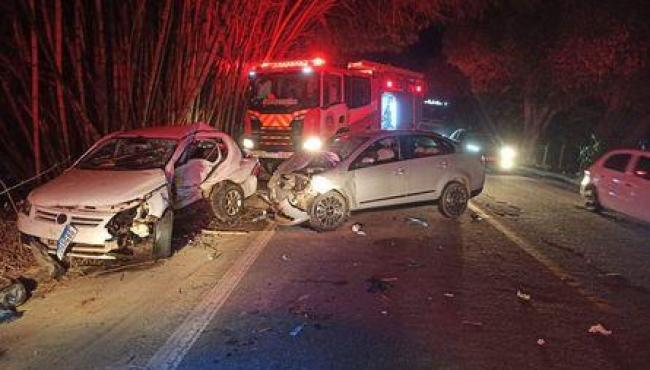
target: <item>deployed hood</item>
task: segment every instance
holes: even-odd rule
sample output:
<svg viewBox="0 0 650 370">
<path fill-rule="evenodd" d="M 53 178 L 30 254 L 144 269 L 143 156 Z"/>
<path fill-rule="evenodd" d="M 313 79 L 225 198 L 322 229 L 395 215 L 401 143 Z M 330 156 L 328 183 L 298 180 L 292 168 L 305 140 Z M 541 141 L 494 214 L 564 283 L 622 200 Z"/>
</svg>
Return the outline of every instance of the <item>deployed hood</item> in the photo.
<svg viewBox="0 0 650 370">
<path fill-rule="evenodd" d="M 297 153 L 279 165 L 276 172 L 280 174 L 288 174 L 294 172 L 303 172 L 310 174 L 319 173 L 335 167 L 340 161 L 340 160 L 337 154 L 332 152 L 323 151 L 314 153 L 300 152 Z"/>
<path fill-rule="evenodd" d="M 51 207 L 82 207 L 86 206 L 97 207 L 111 206 L 141 198 L 156 189 L 166 184 L 165 173 L 160 169 L 132 171 L 83 170 L 75 168 L 64 173 L 60 176 L 33 191 L 29 197 L 31 203 L 38 206 Z"/>
</svg>

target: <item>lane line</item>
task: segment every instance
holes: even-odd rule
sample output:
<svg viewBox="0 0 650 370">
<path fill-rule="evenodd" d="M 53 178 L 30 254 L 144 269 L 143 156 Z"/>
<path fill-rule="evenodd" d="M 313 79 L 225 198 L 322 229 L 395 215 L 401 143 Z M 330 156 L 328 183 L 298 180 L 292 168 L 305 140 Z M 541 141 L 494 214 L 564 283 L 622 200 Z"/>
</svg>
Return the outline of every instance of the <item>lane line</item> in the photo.
<svg viewBox="0 0 650 370">
<path fill-rule="evenodd" d="M 227 300 L 238 284 L 264 249 L 275 233 L 274 225 L 270 223 L 260 234 L 226 272 L 223 276 L 204 298 L 190 313 L 183 322 L 172 334 L 147 363 L 146 368 L 151 369 L 171 370 L 176 369 L 206 327 Z"/>
<path fill-rule="evenodd" d="M 542 253 L 541 248 L 537 247 L 532 243 L 521 237 L 514 231 L 496 218 L 489 212 L 472 202 L 467 207 L 477 214 L 505 236 L 527 254 L 545 267 L 555 276 L 578 292 L 582 297 L 601 311 L 605 313 L 612 313 L 614 310 L 610 304 L 602 299 L 591 294 L 580 282 L 561 267 L 553 260 Z"/>
</svg>

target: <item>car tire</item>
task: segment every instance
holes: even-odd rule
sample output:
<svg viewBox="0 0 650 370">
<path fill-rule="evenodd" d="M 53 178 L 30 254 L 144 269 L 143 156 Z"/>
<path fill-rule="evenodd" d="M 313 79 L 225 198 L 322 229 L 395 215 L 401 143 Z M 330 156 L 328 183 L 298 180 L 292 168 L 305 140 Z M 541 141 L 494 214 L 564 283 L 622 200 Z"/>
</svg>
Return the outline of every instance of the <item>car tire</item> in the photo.
<svg viewBox="0 0 650 370">
<path fill-rule="evenodd" d="M 341 226 L 347 220 L 349 213 L 349 206 L 342 194 L 336 191 L 331 191 L 320 195 L 315 198 L 309 211 L 310 219 L 310 226 L 316 230 L 321 231 L 331 231 Z"/>
<path fill-rule="evenodd" d="M 585 203 L 584 205 L 587 210 L 598 213 L 602 211 L 603 208 L 598 199 L 598 194 L 597 190 L 595 186 L 591 185 L 586 188 L 584 194 Z"/>
<path fill-rule="evenodd" d="M 439 199 L 438 204 L 440 212 L 446 217 L 455 219 L 460 217 L 464 213 L 467 208 L 469 197 L 469 193 L 467 187 L 462 183 L 454 181 L 447 184 L 444 189 Z"/>
<path fill-rule="evenodd" d="M 240 217 L 244 207 L 244 193 L 240 186 L 230 182 L 224 182 L 217 185 L 212 192 L 210 202 L 214 215 L 220 222 L 230 223 L 236 220 Z"/>
<path fill-rule="evenodd" d="M 169 258 L 172 254 L 172 246 L 173 224 L 174 215 L 172 209 L 167 209 L 162 216 L 154 226 L 152 255 L 154 259 Z"/>
</svg>

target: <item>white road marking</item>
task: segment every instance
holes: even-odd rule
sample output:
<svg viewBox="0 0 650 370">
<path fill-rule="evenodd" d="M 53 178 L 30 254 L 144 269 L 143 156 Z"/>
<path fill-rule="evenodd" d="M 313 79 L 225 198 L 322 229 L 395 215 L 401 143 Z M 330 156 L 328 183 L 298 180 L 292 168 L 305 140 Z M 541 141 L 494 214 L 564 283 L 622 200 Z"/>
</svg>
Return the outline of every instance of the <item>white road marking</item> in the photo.
<svg viewBox="0 0 650 370">
<path fill-rule="evenodd" d="M 182 360 L 215 315 L 224 304 L 240 281 L 274 235 L 273 225 L 269 225 L 252 243 L 234 263 L 205 297 L 190 313 L 184 321 L 158 350 L 148 362 L 146 368 L 151 369 L 172 370 L 178 367 Z"/>
<path fill-rule="evenodd" d="M 484 219 L 526 253 L 547 268 L 551 273 L 574 289 L 584 298 L 603 312 L 612 312 L 613 308 L 605 301 L 588 292 L 587 289 L 554 261 L 542 253 L 540 248 L 521 237 L 513 230 L 474 203 L 470 203 L 468 208 Z"/>
</svg>

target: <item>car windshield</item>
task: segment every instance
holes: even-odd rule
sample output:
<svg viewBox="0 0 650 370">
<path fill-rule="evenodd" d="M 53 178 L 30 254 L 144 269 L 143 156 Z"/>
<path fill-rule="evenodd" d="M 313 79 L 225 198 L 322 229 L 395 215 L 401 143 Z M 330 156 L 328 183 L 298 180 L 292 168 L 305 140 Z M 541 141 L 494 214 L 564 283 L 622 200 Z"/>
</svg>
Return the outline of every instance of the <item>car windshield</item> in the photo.
<svg viewBox="0 0 650 370">
<path fill-rule="evenodd" d="M 319 105 L 319 75 L 315 73 L 306 74 L 302 72 L 293 72 L 289 73 L 281 73 L 261 74 L 256 76 L 251 82 L 252 93 L 250 103 L 251 107 L 257 109 L 272 108 L 270 109 L 285 108 L 289 110 L 297 109 L 312 108 Z"/>
<path fill-rule="evenodd" d="M 122 137 L 108 140 L 83 158 L 78 167 L 84 169 L 109 170 L 142 170 L 158 168 L 163 168 L 170 159 L 175 150 L 177 143 L 175 140 L 167 139 L 136 137 Z"/>
</svg>

